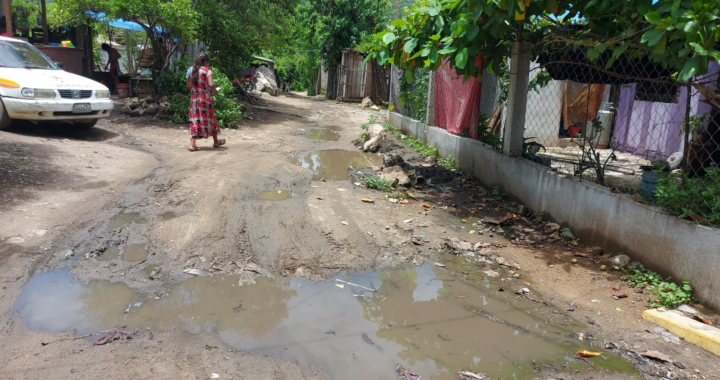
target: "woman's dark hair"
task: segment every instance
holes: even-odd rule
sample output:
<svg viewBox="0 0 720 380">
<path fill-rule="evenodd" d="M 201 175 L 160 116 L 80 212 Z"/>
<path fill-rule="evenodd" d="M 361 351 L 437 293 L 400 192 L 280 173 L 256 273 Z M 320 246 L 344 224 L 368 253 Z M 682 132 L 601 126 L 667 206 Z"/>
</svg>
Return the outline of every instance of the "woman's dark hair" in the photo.
<svg viewBox="0 0 720 380">
<path fill-rule="evenodd" d="M 108 43 L 103 43 L 101 46 L 102 50 L 108 50 L 110 49 L 110 45 L 106 44 Z"/>
<path fill-rule="evenodd" d="M 199 72 L 199 68 L 204 64 L 209 62 L 210 60 L 209 56 L 205 53 L 200 53 L 197 57 L 193 65 L 192 72 L 190 78 L 192 85 L 198 85 Z"/>
</svg>

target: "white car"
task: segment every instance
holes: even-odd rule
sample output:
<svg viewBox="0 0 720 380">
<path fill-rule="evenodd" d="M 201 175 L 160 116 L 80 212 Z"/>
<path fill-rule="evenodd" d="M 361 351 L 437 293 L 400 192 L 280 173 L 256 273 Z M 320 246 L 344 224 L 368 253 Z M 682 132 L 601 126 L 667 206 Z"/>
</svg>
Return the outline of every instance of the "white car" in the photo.
<svg viewBox="0 0 720 380">
<path fill-rule="evenodd" d="M 81 128 L 92 128 L 100 118 L 109 116 L 114 105 L 107 87 L 93 80 L 64 71 L 32 45 L 26 42 L 0 36 L 0 130 L 8 127 L 12 120 L 53 121 L 68 121 Z"/>
</svg>

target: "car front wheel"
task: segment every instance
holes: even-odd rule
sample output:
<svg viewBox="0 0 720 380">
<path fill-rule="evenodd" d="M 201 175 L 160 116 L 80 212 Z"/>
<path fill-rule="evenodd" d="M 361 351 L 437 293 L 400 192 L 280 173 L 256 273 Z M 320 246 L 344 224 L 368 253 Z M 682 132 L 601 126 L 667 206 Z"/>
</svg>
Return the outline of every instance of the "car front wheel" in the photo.
<svg viewBox="0 0 720 380">
<path fill-rule="evenodd" d="M 73 123 L 76 128 L 83 129 L 89 129 L 94 127 L 97 123 L 99 119 L 95 119 L 85 122 L 75 122 Z"/>
<path fill-rule="evenodd" d="M 7 111 L 4 106 L 4 105 L 1 99 L 0 102 L 0 130 L 3 130 L 10 126 L 11 120 L 8 115 Z"/>
</svg>

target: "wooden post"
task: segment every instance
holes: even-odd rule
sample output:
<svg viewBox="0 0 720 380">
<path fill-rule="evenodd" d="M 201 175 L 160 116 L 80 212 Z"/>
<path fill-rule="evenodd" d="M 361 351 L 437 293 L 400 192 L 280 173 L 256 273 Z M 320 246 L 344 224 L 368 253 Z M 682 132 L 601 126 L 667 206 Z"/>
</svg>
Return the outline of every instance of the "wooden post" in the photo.
<svg viewBox="0 0 720 380">
<path fill-rule="evenodd" d="M 7 36 L 9 37 L 13 37 L 14 35 L 13 27 L 12 23 L 11 4 L 11 0 L 4 0 L 4 9 L 6 21 Z"/>
<path fill-rule="evenodd" d="M 48 32 L 47 17 L 46 0 L 41 0 L 41 5 L 42 9 L 41 20 L 43 31 L 43 44 L 47 46 L 49 39 Z"/>
</svg>

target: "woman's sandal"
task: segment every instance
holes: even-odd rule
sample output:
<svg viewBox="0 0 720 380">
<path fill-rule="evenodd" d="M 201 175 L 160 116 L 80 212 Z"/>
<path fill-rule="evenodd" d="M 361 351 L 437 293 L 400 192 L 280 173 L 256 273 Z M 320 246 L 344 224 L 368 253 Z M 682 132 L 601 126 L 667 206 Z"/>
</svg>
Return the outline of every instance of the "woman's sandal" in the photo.
<svg viewBox="0 0 720 380">
<path fill-rule="evenodd" d="M 188 147 L 189 151 L 193 152 L 195 151 L 199 151 L 199 148 L 195 147 Z"/>
<path fill-rule="evenodd" d="M 218 144 L 214 144 L 213 147 L 216 148 L 221 147 L 219 146 L 225 145 L 226 141 L 225 139 L 220 139 L 219 141 L 218 139 Z"/>
</svg>

